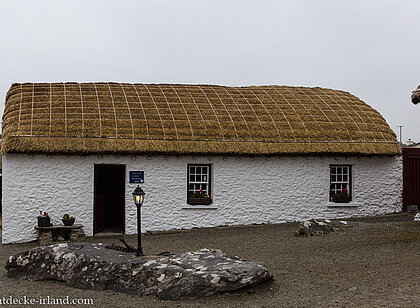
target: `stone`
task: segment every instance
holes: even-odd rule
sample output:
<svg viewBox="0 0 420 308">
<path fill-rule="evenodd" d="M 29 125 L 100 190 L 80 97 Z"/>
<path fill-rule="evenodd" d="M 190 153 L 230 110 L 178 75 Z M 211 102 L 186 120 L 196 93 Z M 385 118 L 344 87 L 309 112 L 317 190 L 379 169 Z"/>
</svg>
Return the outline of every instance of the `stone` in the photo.
<svg viewBox="0 0 420 308">
<path fill-rule="evenodd" d="M 301 222 L 299 226 L 299 230 L 293 233 L 296 236 L 313 236 L 322 235 L 340 230 L 341 227 L 348 226 L 348 222 L 344 221 L 319 220 L 314 219 Z"/>
<path fill-rule="evenodd" d="M 253 286 L 272 279 L 272 275 L 263 263 L 243 260 L 238 257 L 225 254 L 219 250 L 203 249 L 199 251 L 166 256 L 151 256 L 137 257 L 133 254 L 105 248 L 105 244 L 81 243 L 70 242 L 35 248 L 10 256 L 6 264 L 7 273 L 8 277 L 21 278 L 32 280 L 53 280 L 64 281 L 67 285 L 83 289 L 103 290 L 107 289 L 132 294 L 146 295 L 155 294 L 161 299 L 175 300 L 184 297 L 191 297 L 206 296 L 221 292 L 232 291 L 246 287 Z"/>
<path fill-rule="evenodd" d="M 42 246 L 45 245 L 51 245 L 53 243 L 53 239 L 52 234 L 51 232 L 47 232 L 43 231 L 39 233 L 38 240 L 38 244 Z"/>
<path fill-rule="evenodd" d="M 83 228 L 80 228 L 76 229 L 72 229 L 70 233 L 70 240 L 73 241 L 79 241 L 84 239 L 85 238 L 85 234 Z"/>
<path fill-rule="evenodd" d="M 407 205 L 407 212 L 410 213 L 414 213 L 418 211 L 419 210 L 419 206 L 416 204 L 414 205 Z"/>
<path fill-rule="evenodd" d="M 420 223 L 420 212 L 415 215 L 413 220 L 415 221 L 419 221 Z"/>
</svg>

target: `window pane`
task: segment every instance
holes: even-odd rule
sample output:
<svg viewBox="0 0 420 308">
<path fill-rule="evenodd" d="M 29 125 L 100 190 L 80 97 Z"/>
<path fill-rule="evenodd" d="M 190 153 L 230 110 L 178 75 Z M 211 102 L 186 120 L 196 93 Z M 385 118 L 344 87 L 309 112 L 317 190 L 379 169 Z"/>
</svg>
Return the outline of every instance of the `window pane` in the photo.
<svg viewBox="0 0 420 308">
<path fill-rule="evenodd" d="M 337 166 L 330 166 L 330 195 L 331 197 L 345 190 L 350 194 L 351 190 L 350 175 L 351 167 L 347 165 L 339 166 L 335 165 Z M 329 201 L 333 201 L 332 197 Z"/>
<path fill-rule="evenodd" d="M 210 166 L 206 165 L 199 165 L 195 164 L 193 165 L 188 165 L 188 170 L 189 174 L 187 178 L 188 179 L 187 192 L 187 197 L 188 203 L 193 204 L 201 204 L 201 201 L 195 201 L 190 200 L 192 194 L 200 193 L 202 191 L 210 195 L 209 192 L 211 189 L 210 185 L 211 177 L 210 178 L 211 171 Z M 204 204 L 208 204 L 209 199 L 205 200 L 203 199 Z"/>
</svg>

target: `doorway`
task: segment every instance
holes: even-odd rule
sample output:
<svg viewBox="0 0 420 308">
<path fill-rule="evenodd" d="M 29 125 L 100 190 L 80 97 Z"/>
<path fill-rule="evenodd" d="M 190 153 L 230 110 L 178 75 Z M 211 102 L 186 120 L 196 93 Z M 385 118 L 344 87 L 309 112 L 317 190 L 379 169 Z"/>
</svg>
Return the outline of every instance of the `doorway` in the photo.
<svg viewBox="0 0 420 308">
<path fill-rule="evenodd" d="M 101 232 L 123 233 L 125 228 L 125 165 L 110 165 L 98 164 L 94 166 L 94 234 Z"/>
<path fill-rule="evenodd" d="M 402 153 L 403 151 L 403 209 L 402 209 L 405 213 L 410 207 L 415 209 L 413 210 L 420 210 L 420 148 L 403 148 Z"/>
</svg>

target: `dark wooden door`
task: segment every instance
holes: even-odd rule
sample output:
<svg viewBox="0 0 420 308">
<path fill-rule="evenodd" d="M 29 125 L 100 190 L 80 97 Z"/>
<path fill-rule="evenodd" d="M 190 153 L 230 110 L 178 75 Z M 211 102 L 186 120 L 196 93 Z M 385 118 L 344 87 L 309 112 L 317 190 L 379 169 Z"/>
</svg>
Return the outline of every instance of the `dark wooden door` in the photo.
<svg viewBox="0 0 420 308">
<path fill-rule="evenodd" d="M 125 217 L 125 165 L 95 165 L 95 166 L 94 185 L 95 185 L 94 204 L 94 233 L 105 231 L 119 232 L 124 233 Z"/>
<path fill-rule="evenodd" d="M 102 194 L 96 194 L 95 192 L 94 209 L 94 234 L 97 233 L 104 231 L 105 226 L 105 222 L 104 217 L 105 219 L 104 212 L 104 195 Z"/>
<path fill-rule="evenodd" d="M 403 151 L 403 211 L 407 211 L 407 206 L 414 205 L 420 206 L 420 148 L 404 148 Z"/>
</svg>

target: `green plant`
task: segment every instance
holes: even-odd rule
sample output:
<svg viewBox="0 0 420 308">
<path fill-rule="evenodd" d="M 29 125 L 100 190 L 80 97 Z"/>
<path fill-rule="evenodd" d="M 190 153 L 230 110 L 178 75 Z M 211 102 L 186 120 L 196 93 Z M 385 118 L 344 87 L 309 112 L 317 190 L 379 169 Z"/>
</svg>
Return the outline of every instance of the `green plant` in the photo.
<svg viewBox="0 0 420 308">
<path fill-rule="evenodd" d="M 348 191 L 348 189 L 344 188 L 341 189 L 343 190 L 335 195 L 335 196 L 340 197 L 347 197 L 349 196 Z"/>
<path fill-rule="evenodd" d="M 70 216 L 69 214 L 64 214 L 62 218 L 64 220 L 69 220 L 74 219 L 74 216 Z"/>
<path fill-rule="evenodd" d="M 211 197 L 207 194 L 208 193 L 202 190 L 199 191 L 201 192 L 197 192 L 190 195 L 192 196 L 189 197 L 196 198 L 209 198 Z"/>
</svg>

